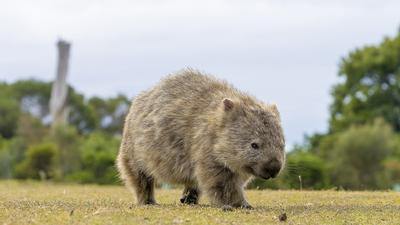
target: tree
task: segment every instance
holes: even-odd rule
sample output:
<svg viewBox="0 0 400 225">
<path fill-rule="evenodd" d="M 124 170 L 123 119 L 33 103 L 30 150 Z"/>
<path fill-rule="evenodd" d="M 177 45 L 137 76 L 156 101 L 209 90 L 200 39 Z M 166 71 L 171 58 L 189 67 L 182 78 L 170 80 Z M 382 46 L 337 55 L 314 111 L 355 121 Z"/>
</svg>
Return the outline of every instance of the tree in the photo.
<svg viewBox="0 0 400 225">
<path fill-rule="evenodd" d="M 120 94 L 117 96 L 112 98 L 104 99 L 97 97 L 92 97 L 88 103 L 95 113 L 98 120 L 97 129 L 104 131 L 111 134 L 121 134 L 123 127 L 125 116 L 128 111 L 130 102 L 126 96 Z"/>
<path fill-rule="evenodd" d="M 14 83 L 9 86 L 12 90 L 12 95 L 8 97 L 15 98 L 19 104 L 20 110 L 23 112 L 28 113 L 43 121 L 45 120 L 49 113 L 48 103 L 50 96 L 50 83 L 46 82 L 39 81 L 37 80 L 32 79 L 28 80 L 21 80 Z"/>
<path fill-rule="evenodd" d="M 385 38 L 382 43 L 377 46 L 368 46 L 361 48 L 355 50 L 341 61 L 339 75 L 343 78 L 343 82 L 335 86 L 332 92 L 334 99 L 331 109 L 330 130 L 332 132 L 340 131 L 344 130 L 353 124 L 363 124 L 378 117 L 384 118 L 398 133 L 400 130 L 400 31 L 395 38 Z"/>
<path fill-rule="evenodd" d="M 68 95 L 68 110 L 69 108 L 68 123 L 71 125 L 75 126 L 81 134 L 86 134 L 91 132 L 95 130 L 97 122 L 100 118 L 96 118 L 96 114 L 92 108 L 88 106 L 87 102 L 82 94 L 77 93 L 72 87 L 69 87 Z"/>
<path fill-rule="evenodd" d="M 2 95 L 0 92 L 0 136 L 4 137 L 5 138 L 9 138 L 13 137 L 16 131 L 18 118 L 20 113 L 18 103 L 13 99 L 8 96 Z"/>
<path fill-rule="evenodd" d="M 48 124 L 50 121 L 50 114 L 49 105 L 51 90 L 51 83 L 34 80 L 20 80 L 9 86 L 13 94 L 7 98 L 15 98 L 19 105 L 21 111 L 32 115 L 41 120 L 44 124 Z M 83 95 L 76 92 L 72 87 L 68 87 L 68 98 L 67 102 L 69 113 L 67 120 L 69 124 L 76 126 L 80 133 L 87 133 L 95 129 L 97 119 L 92 109 L 88 105 Z"/>
<path fill-rule="evenodd" d="M 20 113 L 18 120 L 17 118 L 18 126 L 16 132 L 16 136 L 19 138 L 23 140 L 23 142 L 27 145 L 33 145 L 41 143 L 48 133 L 48 128 L 43 125 L 39 119 L 35 117 L 28 113 Z"/>
</svg>

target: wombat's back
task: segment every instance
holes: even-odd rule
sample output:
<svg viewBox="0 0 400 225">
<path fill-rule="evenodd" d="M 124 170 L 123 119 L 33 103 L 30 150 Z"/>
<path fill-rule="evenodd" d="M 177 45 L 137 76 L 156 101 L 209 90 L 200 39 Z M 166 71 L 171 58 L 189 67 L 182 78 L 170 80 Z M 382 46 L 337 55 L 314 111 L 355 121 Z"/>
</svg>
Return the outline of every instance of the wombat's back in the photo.
<svg viewBox="0 0 400 225">
<path fill-rule="evenodd" d="M 220 80 L 208 75 L 205 75 L 195 70 L 187 69 L 165 78 L 157 85 L 151 89 L 142 93 L 134 99 L 131 110 L 136 115 L 143 113 L 152 115 L 161 114 L 165 116 L 169 113 L 173 113 L 171 116 L 180 116 L 173 119 L 183 119 L 187 117 L 193 118 L 197 115 L 201 115 L 204 111 L 211 110 L 213 111 L 224 98 L 240 98 L 242 102 L 251 104 L 254 103 L 254 99 L 246 94 L 243 93 L 224 81 Z"/>
<path fill-rule="evenodd" d="M 138 109 L 148 106 L 150 102 L 154 111 L 160 108 L 169 110 L 170 109 L 188 109 L 198 106 L 204 106 L 209 104 L 214 98 L 218 98 L 222 93 L 229 90 L 229 85 L 212 77 L 203 75 L 197 71 L 189 70 L 184 70 L 177 74 L 171 75 L 165 78 L 157 85 L 151 89 L 143 93 L 136 98 L 133 103 Z M 184 113 L 185 111 L 179 111 Z"/>
</svg>

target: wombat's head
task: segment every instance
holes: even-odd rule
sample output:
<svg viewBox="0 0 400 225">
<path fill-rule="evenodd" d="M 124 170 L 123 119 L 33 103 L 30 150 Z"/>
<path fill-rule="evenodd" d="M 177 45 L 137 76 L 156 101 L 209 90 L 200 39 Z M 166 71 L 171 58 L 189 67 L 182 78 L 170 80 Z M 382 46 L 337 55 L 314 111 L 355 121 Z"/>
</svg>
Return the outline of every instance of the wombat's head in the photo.
<svg viewBox="0 0 400 225">
<path fill-rule="evenodd" d="M 225 99 L 221 102 L 221 106 L 219 111 L 221 120 L 220 125 L 220 131 L 216 140 L 215 150 L 219 159 L 224 162 L 226 166 L 240 172 L 249 173 L 257 177 L 267 179 L 276 177 L 282 169 L 285 162 L 285 142 L 279 114 L 276 105 L 268 105 L 253 102 L 249 103 L 229 99 Z"/>
</svg>

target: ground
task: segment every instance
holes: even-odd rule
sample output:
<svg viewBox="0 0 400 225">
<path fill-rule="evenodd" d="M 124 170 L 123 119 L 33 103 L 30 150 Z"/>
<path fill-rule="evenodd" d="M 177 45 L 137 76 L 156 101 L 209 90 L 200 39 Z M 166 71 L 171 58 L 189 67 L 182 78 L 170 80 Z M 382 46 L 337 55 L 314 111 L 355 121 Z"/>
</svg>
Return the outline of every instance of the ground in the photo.
<svg viewBox="0 0 400 225">
<path fill-rule="evenodd" d="M 0 185 L 0 224 L 92 224 L 275 224 L 400 224 L 400 192 L 355 192 L 333 191 L 288 191 L 252 190 L 246 191 L 249 201 L 256 209 L 250 210 L 239 209 L 241 210 L 225 211 L 219 208 L 210 207 L 206 199 L 202 199 L 200 206 L 182 206 L 179 201 L 181 190 L 157 190 L 157 199 L 160 205 L 143 207 L 132 204 L 133 197 L 123 186 L 74 185 L 28 182 L 2 181 Z M 287 218 L 285 222 L 280 222 L 279 218 L 282 213 L 286 213 Z"/>
</svg>

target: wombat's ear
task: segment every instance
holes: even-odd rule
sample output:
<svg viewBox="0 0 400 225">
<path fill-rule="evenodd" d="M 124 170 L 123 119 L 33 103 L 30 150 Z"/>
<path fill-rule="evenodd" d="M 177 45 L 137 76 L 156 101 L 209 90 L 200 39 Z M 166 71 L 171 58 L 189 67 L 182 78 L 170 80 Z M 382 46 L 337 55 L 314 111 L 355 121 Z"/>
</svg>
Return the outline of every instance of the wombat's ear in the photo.
<svg viewBox="0 0 400 225">
<path fill-rule="evenodd" d="M 227 111 L 231 111 L 234 107 L 234 102 L 230 99 L 226 98 L 223 100 L 224 110 Z"/>
<path fill-rule="evenodd" d="M 274 115 L 278 117 L 280 120 L 280 113 L 279 112 L 276 104 L 271 104 L 269 107 Z"/>
</svg>

